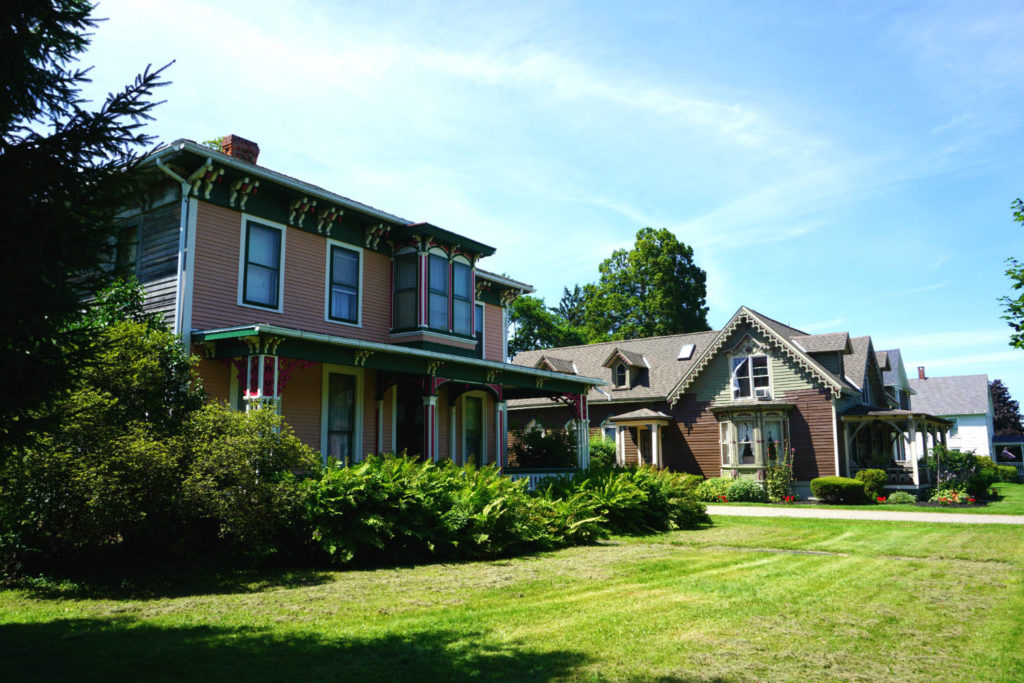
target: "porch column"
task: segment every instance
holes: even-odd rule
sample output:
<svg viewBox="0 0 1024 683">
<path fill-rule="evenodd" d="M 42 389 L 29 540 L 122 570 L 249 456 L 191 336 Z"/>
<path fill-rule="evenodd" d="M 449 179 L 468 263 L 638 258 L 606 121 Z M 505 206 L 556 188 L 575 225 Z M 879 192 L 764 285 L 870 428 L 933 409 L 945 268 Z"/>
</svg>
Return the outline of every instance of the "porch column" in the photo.
<svg viewBox="0 0 1024 683">
<path fill-rule="evenodd" d="M 507 459 L 507 402 L 503 401 L 496 401 L 495 406 L 495 462 L 499 469 L 505 466 Z"/>
<path fill-rule="evenodd" d="M 455 402 L 449 402 L 449 458 L 454 464 L 456 461 L 456 406 Z"/>
<path fill-rule="evenodd" d="M 843 422 L 844 442 L 845 446 L 844 451 L 845 476 L 850 477 L 851 470 L 850 465 L 850 454 L 852 441 L 850 433 L 850 422 Z"/>
<path fill-rule="evenodd" d="M 254 354 L 247 357 L 246 362 L 245 385 L 243 396 L 247 411 L 251 410 L 264 405 L 271 405 L 276 411 L 280 402 L 279 383 L 279 359 L 277 355 L 261 354 Z"/>
<path fill-rule="evenodd" d="M 616 464 L 621 466 L 625 464 L 625 438 L 623 432 L 624 426 L 616 424 Z"/>
<path fill-rule="evenodd" d="M 438 457 L 437 400 L 437 395 L 431 396 L 423 396 L 424 416 L 424 451 L 423 456 L 426 461 L 436 461 Z"/>
<path fill-rule="evenodd" d="M 384 403 L 383 399 L 378 399 L 376 402 L 377 437 L 376 444 L 376 450 L 378 454 L 383 453 L 384 449 L 383 442 L 383 431 Z"/>
<path fill-rule="evenodd" d="M 651 432 L 651 443 L 652 465 L 659 469 L 662 467 L 661 458 L 660 429 L 658 424 L 653 423 L 648 426 Z"/>
<path fill-rule="evenodd" d="M 912 463 L 912 469 L 913 481 L 916 487 L 920 485 L 920 476 L 917 449 L 916 420 L 911 419 L 909 423 L 909 430 L 908 439 L 910 447 L 910 456 Z"/>
</svg>

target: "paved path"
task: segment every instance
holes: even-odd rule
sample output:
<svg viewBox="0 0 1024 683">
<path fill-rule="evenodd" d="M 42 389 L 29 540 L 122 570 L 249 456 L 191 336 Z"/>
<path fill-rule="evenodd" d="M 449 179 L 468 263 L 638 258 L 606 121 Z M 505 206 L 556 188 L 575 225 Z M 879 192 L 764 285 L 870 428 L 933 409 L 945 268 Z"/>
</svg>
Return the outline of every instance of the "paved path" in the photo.
<svg viewBox="0 0 1024 683">
<path fill-rule="evenodd" d="M 800 507 L 753 507 L 707 504 L 708 513 L 712 516 L 779 517 L 892 521 L 936 522 L 978 524 L 1011 524 L 1024 525 L 1024 515 L 912 512 L 896 511 L 817 509 Z"/>
</svg>

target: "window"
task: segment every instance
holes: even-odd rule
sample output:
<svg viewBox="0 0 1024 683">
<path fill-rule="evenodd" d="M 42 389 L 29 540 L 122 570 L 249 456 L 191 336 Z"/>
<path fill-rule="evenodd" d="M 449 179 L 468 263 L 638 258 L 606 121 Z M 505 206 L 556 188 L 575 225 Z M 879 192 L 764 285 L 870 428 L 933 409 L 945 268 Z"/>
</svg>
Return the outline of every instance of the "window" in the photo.
<svg viewBox="0 0 1024 683">
<path fill-rule="evenodd" d="M 731 448 L 730 444 L 731 440 L 730 435 L 732 423 L 725 421 L 720 423 L 720 437 L 721 459 L 722 465 L 731 465 Z"/>
<path fill-rule="evenodd" d="M 473 282 L 472 269 L 466 264 L 456 262 L 452 263 L 452 304 L 453 318 L 452 331 L 469 337 L 473 332 L 472 314 L 474 305 L 473 296 Z"/>
<path fill-rule="evenodd" d="M 625 365 L 626 364 L 620 362 L 613 367 L 613 382 L 615 387 L 625 387 L 627 384 L 628 374 L 628 370 Z"/>
<path fill-rule="evenodd" d="M 138 227 L 134 225 L 122 229 L 118 232 L 116 244 L 115 261 L 115 267 L 118 272 L 125 273 L 134 272 L 138 256 Z"/>
<path fill-rule="evenodd" d="M 737 451 L 739 458 L 739 464 L 755 464 L 755 448 L 759 446 L 755 441 L 755 423 L 751 420 L 736 420 L 735 425 L 737 437 Z"/>
<path fill-rule="evenodd" d="M 770 465 L 780 462 L 783 455 L 787 452 L 788 446 L 788 421 L 780 419 L 766 419 L 764 423 L 764 440 L 766 451 L 766 456 Z"/>
<path fill-rule="evenodd" d="M 418 258 L 415 252 L 396 256 L 394 260 L 395 274 L 394 323 L 395 329 L 407 329 L 417 327 L 417 262 Z"/>
<path fill-rule="evenodd" d="M 767 356 L 763 355 L 736 357 L 732 358 L 732 386 L 733 398 L 770 397 L 770 381 Z"/>
<path fill-rule="evenodd" d="M 449 327 L 448 309 L 449 293 L 449 264 L 447 259 L 438 255 L 430 254 L 429 259 L 428 324 L 433 329 L 447 331 Z"/>
<path fill-rule="evenodd" d="M 958 433 L 958 418 L 952 417 L 954 418 L 947 418 L 953 423 L 949 426 L 947 436 L 950 437 L 956 437 Z"/>
<path fill-rule="evenodd" d="M 615 442 L 616 438 L 616 426 L 612 424 L 605 423 L 602 427 L 603 436 L 605 440 Z"/>
<path fill-rule="evenodd" d="M 474 335 L 477 341 L 477 352 L 479 357 L 484 358 L 484 305 L 480 303 L 475 303 L 475 333 Z"/>
<path fill-rule="evenodd" d="M 245 241 L 242 303 L 275 309 L 280 309 L 281 263 L 283 230 L 249 221 L 246 225 L 246 237 Z"/>
<path fill-rule="evenodd" d="M 341 461 L 354 460 L 355 453 L 356 397 L 356 376 L 349 374 L 330 373 L 328 385 L 327 455 Z"/>
<path fill-rule="evenodd" d="M 328 318 L 333 321 L 358 324 L 359 318 L 360 253 L 355 250 L 331 244 L 329 250 L 329 289 Z"/>
</svg>

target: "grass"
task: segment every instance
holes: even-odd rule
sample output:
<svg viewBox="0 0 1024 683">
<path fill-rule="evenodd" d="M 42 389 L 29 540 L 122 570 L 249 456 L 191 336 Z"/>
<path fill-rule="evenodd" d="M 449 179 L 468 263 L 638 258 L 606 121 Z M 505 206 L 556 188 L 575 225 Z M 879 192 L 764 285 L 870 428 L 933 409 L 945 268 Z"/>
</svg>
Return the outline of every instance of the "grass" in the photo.
<svg viewBox="0 0 1024 683">
<path fill-rule="evenodd" d="M 1024 681 L 1024 640 L 1018 615 L 1024 613 L 1024 528 L 826 520 L 728 518 L 702 530 L 676 532 L 508 560 L 342 572 L 238 572 L 111 582 L 116 588 L 51 584 L 0 593 L 0 657 L 7 680 L 247 680 L 613 680 L 724 681 L 783 680 Z"/>
<path fill-rule="evenodd" d="M 911 504 L 877 504 L 851 505 L 821 504 L 805 502 L 789 504 L 785 506 L 806 507 L 817 509 L 869 509 L 873 511 L 898 511 L 951 513 L 1024 515 L 1024 484 L 1001 482 L 993 486 L 999 493 L 998 499 L 989 501 L 987 505 L 981 506 L 948 507 L 938 506 L 918 506 Z M 765 503 L 715 503 L 715 505 L 760 506 L 778 507 L 779 504 Z"/>
</svg>

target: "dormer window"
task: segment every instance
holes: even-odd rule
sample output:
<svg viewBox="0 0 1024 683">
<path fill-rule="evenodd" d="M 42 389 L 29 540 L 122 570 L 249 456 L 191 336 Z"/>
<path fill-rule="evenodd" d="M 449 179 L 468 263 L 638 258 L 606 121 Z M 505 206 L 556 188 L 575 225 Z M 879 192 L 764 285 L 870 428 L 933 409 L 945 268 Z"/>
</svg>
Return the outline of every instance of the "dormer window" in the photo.
<svg viewBox="0 0 1024 683">
<path fill-rule="evenodd" d="M 747 398 L 771 398 L 770 379 L 768 365 L 768 359 L 766 355 L 753 355 L 732 358 L 732 390 L 734 399 Z"/>
<path fill-rule="evenodd" d="M 628 370 L 625 364 L 620 362 L 614 366 L 612 373 L 613 373 L 613 380 L 614 386 L 620 388 L 628 386 Z"/>
</svg>

